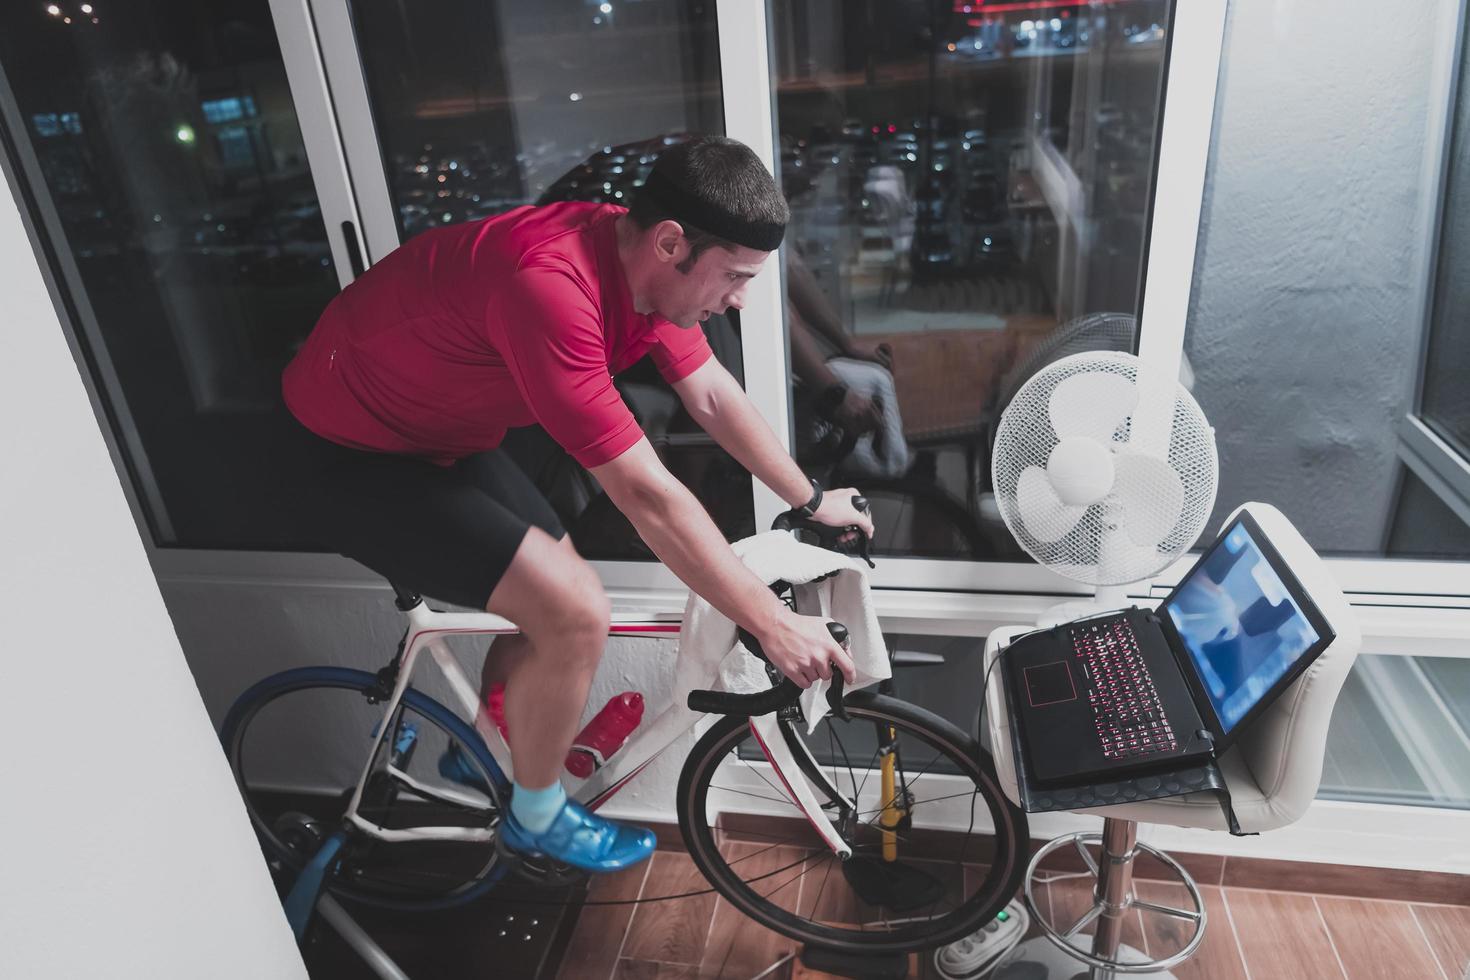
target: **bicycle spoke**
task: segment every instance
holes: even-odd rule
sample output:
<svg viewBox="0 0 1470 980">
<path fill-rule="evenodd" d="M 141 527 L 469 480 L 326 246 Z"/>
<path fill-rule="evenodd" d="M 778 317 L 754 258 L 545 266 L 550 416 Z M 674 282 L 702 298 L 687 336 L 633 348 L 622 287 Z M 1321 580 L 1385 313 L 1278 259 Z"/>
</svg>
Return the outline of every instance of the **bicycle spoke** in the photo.
<svg viewBox="0 0 1470 980">
<path fill-rule="evenodd" d="M 748 760 L 739 757 L 737 752 L 736 757 L 750 771 L 756 774 L 772 791 L 776 793 L 781 797 L 781 801 L 789 804 L 796 805 L 794 800 L 786 793 L 784 789 L 778 787 L 774 784 L 758 769 Z"/>
<path fill-rule="evenodd" d="M 815 917 L 817 911 L 820 907 L 820 901 L 831 873 L 832 865 L 829 854 L 826 870 L 823 877 L 822 883 L 814 900 L 812 906 L 812 915 L 808 921 L 816 921 Z"/>
<path fill-rule="evenodd" d="M 859 799 L 868 779 L 875 770 L 873 763 L 877 761 L 879 756 L 879 748 L 875 746 L 873 754 L 870 758 L 864 773 L 862 784 L 858 786 L 857 790 L 854 795 L 854 800 Z M 851 773 L 851 768 L 849 764 L 850 775 Z M 855 774 L 853 778 L 855 782 Z"/>
<path fill-rule="evenodd" d="M 805 868 L 803 870 L 767 893 L 763 893 L 763 897 L 769 900 L 773 899 L 775 895 L 788 887 L 794 882 L 800 881 L 805 876 Z M 754 880 L 762 880 L 766 877 L 771 877 L 778 871 Z M 779 870 L 787 870 L 793 865 L 789 865 Z M 805 865 L 805 859 L 803 859 L 799 864 Z"/>
<path fill-rule="evenodd" d="M 798 838 L 787 836 L 778 837 L 756 831 L 739 830 L 729 832 L 741 838 L 755 838 L 763 841 L 767 840 L 777 842 L 771 846 L 787 845 L 792 846 L 805 846 Z"/>
<path fill-rule="evenodd" d="M 839 782 L 837 763 L 837 753 L 834 727 L 830 723 L 827 727 L 829 742 L 829 752 L 832 762 L 832 786 L 838 786 Z"/>
<path fill-rule="evenodd" d="M 740 790 L 728 787 L 720 786 L 716 786 L 712 784 L 710 789 L 722 792 L 745 796 L 777 803 L 790 804 L 791 800 L 788 798 L 776 798 L 744 790 Z"/>
<path fill-rule="evenodd" d="M 899 791 L 896 788 L 894 796 L 883 802 L 871 820 L 864 821 L 864 826 L 872 826 L 881 816 L 882 812 L 888 808 L 891 804 L 897 800 Z M 923 777 L 940 757 L 938 753 L 934 757 L 917 776 L 911 778 L 915 780 Z"/>
<path fill-rule="evenodd" d="M 975 795 L 974 789 L 942 796 L 929 798 L 914 801 L 910 806 L 916 808 L 923 804 Z M 881 814 L 886 807 L 881 806 L 875 810 L 858 810 L 856 815 L 860 817 L 865 814 L 874 813 Z M 894 799 L 898 799 L 896 793 Z"/>
<path fill-rule="evenodd" d="M 773 844 L 768 845 L 753 853 L 741 858 L 728 862 L 731 867 L 755 857 L 762 855 L 783 846 L 797 846 L 794 841 L 784 840 Z"/>
</svg>

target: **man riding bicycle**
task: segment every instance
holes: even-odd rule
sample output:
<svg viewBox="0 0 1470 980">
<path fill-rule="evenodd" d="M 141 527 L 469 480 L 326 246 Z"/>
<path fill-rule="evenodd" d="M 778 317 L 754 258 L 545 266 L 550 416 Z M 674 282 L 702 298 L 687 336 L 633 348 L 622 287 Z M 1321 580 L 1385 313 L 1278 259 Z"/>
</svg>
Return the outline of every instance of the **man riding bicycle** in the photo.
<svg viewBox="0 0 1470 980">
<path fill-rule="evenodd" d="M 629 210 L 611 205 L 561 202 L 425 232 L 383 258 L 333 300 L 282 378 L 286 405 L 311 435 L 315 518 L 330 545 L 403 586 L 509 618 L 523 633 L 499 640 L 482 677 L 482 697 L 493 681 L 505 682 L 505 721 L 514 741 L 516 783 L 499 833 L 510 848 L 594 871 L 617 870 L 652 854 L 654 834 L 593 815 L 566 798 L 559 777 L 604 647 L 610 605 L 595 572 L 577 553 L 545 498 L 498 446 L 509 428 L 538 424 L 592 474 L 658 557 L 690 588 L 757 637 L 771 662 L 804 689 L 837 666 L 851 682 L 853 665 L 819 618 L 795 615 L 738 560 L 699 502 L 661 463 L 611 379 L 648 353 L 692 417 L 729 453 L 784 500 L 825 524 L 873 529 L 870 517 L 852 507 L 853 489 L 822 493 L 787 454 L 734 378 L 714 358 L 698 324 L 712 314 L 742 308 L 746 287 L 781 241 L 790 212 L 774 181 L 752 150 L 726 137 L 701 137 L 665 150 Z"/>
</svg>

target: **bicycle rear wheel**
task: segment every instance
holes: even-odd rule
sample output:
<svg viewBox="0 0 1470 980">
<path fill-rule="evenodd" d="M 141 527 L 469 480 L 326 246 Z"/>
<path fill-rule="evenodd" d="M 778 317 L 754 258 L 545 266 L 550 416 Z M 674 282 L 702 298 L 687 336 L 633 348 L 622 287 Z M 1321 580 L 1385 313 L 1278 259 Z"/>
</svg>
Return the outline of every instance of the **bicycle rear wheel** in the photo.
<svg viewBox="0 0 1470 980">
<path fill-rule="evenodd" d="M 282 814 L 301 812 L 326 827 L 338 826 L 365 765 L 371 767 L 358 813 L 384 828 L 457 827 L 494 829 L 510 789 L 475 730 L 435 700 L 409 688 L 390 722 L 390 734 L 373 749 L 385 706 L 370 702 L 378 685 L 374 674 L 345 668 L 317 667 L 286 671 L 258 682 L 235 702 L 221 727 L 221 741 L 267 859 L 292 870 L 299 869 L 307 858 L 276 825 Z M 354 830 L 342 852 L 340 870 L 328 878 L 327 889 L 345 899 L 394 910 L 433 910 L 465 903 L 487 892 L 504 873 L 492 838 L 481 841 L 418 840 L 387 842 Z M 444 758 L 455 760 L 446 772 L 440 772 Z"/>
<path fill-rule="evenodd" d="M 1018 891 L 1024 874 L 1028 836 L 1025 815 L 1002 795 L 989 758 L 971 738 L 933 713 L 885 696 L 859 691 L 846 700 L 849 722 L 828 715 L 809 736 L 802 726 L 783 724 L 783 734 L 800 760 L 803 745 L 813 760 L 786 779 L 806 779 L 854 854 L 842 862 L 824 845 L 782 785 L 746 718 L 723 718 L 696 744 L 682 773 L 677 798 L 680 825 L 693 860 L 723 898 L 761 924 L 798 941 L 853 953 L 903 952 L 935 947 L 968 935 L 992 919 Z M 884 793 L 880 759 L 886 744 L 895 755 L 893 790 Z M 902 804 L 907 815 L 886 838 L 883 827 L 885 805 Z"/>
</svg>

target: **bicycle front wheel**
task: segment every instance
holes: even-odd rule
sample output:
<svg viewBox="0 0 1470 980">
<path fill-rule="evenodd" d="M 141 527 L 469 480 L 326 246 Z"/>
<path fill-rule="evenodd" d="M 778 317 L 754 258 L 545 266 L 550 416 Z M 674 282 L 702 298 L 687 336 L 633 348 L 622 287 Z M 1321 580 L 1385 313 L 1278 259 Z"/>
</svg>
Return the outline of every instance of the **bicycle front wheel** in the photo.
<svg viewBox="0 0 1470 980">
<path fill-rule="evenodd" d="M 310 855 L 292 844 L 305 817 L 329 831 L 339 825 L 365 767 L 367 774 L 359 816 L 390 830 L 436 827 L 494 829 L 509 787 L 478 734 L 445 706 L 410 688 L 390 720 L 388 737 L 377 739 L 386 706 L 377 702 L 375 675 L 347 668 L 308 667 L 272 675 L 253 686 L 235 702 L 221 727 L 221 741 L 267 859 L 297 871 Z M 468 841 L 422 839 L 389 842 L 354 829 L 341 853 L 340 869 L 328 878 L 327 889 L 346 899 L 393 910 L 433 910 L 463 904 L 487 892 L 504 873 L 492 839 Z"/>
<path fill-rule="evenodd" d="M 802 765 L 797 773 L 776 773 L 747 718 L 722 718 L 696 745 L 682 773 L 677 798 L 680 825 L 693 860 L 717 891 L 741 911 L 770 929 L 805 943 L 856 953 L 903 952 L 935 947 L 968 935 L 992 919 L 1016 893 L 1024 875 L 1028 837 L 1025 815 L 1002 795 L 989 758 L 969 736 L 931 712 L 885 696 L 858 691 L 845 702 L 850 721 L 828 715 L 809 736 L 802 726 L 783 723 L 781 733 Z M 816 834 L 783 783 L 804 778 L 853 854 L 840 861 Z"/>
</svg>

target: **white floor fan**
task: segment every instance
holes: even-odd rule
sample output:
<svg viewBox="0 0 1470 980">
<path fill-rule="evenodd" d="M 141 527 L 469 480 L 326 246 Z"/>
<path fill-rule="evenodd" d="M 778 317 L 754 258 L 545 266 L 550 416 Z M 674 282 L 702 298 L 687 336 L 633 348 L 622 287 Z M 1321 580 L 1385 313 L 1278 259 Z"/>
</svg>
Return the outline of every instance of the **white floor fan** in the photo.
<svg viewBox="0 0 1470 980">
<path fill-rule="evenodd" d="M 1041 619 L 1042 626 L 1126 607 L 1128 587 L 1166 568 L 1195 543 L 1212 511 L 1218 482 L 1218 462 L 1213 431 L 1191 394 L 1167 371 L 1151 367 L 1132 354 L 1087 351 L 1060 359 L 1037 373 L 1015 395 L 1001 417 L 994 446 L 992 468 L 996 505 L 1015 540 L 1039 563 L 1064 576 L 1097 587 L 1094 598 L 1063 603 L 1048 610 Z"/>
</svg>

